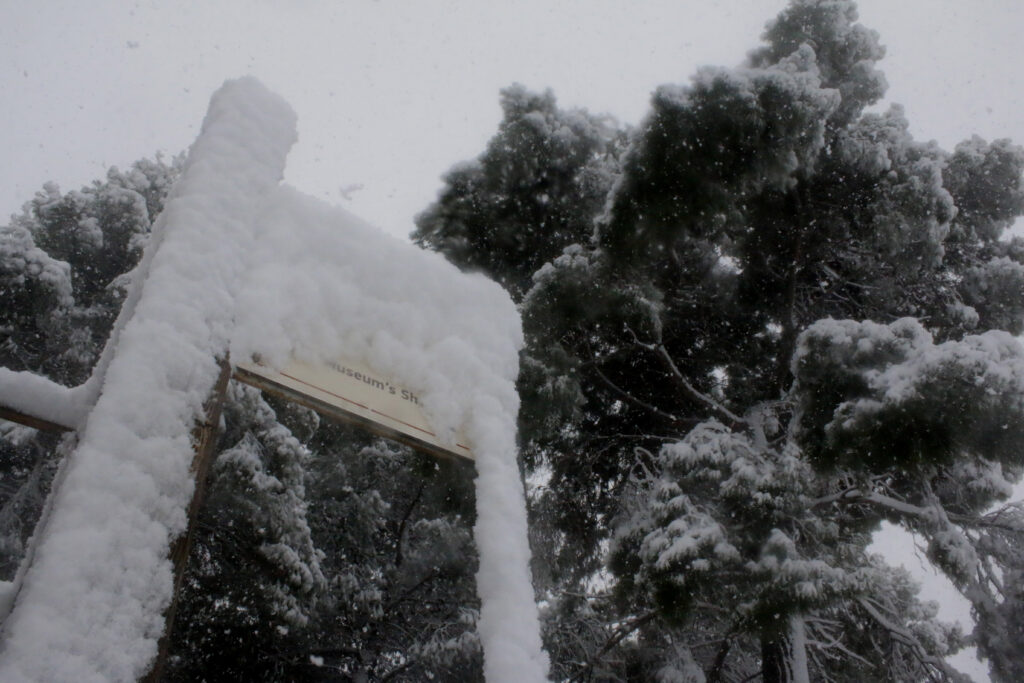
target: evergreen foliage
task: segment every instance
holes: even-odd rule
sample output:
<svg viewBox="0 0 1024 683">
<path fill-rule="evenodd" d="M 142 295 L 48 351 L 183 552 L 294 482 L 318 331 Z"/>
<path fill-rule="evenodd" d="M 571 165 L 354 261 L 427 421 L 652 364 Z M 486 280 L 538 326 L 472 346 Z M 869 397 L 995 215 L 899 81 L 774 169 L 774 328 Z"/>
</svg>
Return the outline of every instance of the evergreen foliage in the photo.
<svg viewBox="0 0 1024 683">
<path fill-rule="evenodd" d="M 413 240 L 422 246 L 438 250 L 460 265 L 488 273 L 502 284 L 518 300 L 529 287 L 532 274 L 542 263 L 558 255 L 564 245 L 587 240 L 593 228 L 591 218 L 601 207 L 611 183 L 615 167 L 612 161 L 624 138 L 609 122 L 578 111 L 558 110 L 554 96 L 550 91 L 537 95 L 518 85 L 502 90 L 501 103 L 504 116 L 497 133 L 480 158 L 454 167 L 445 177 L 446 186 L 438 200 L 417 217 Z"/>
<path fill-rule="evenodd" d="M 521 434 L 531 477 L 534 538 L 548 611 L 548 638 L 560 677 L 581 679 L 748 680 L 916 680 L 957 678 L 942 659 L 971 640 L 935 618 L 935 608 L 919 601 L 913 581 L 866 550 L 883 520 L 900 525 L 921 538 L 929 557 L 971 602 L 979 624 L 972 637 L 999 680 L 1014 680 L 1020 665 L 1000 634 L 1021 628 L 1013 588 L 999 577 L 1017 573 L 1021 558 L 1008 548 L 1024 534 L 1014 507 L 1001 507 L 1024 468 L 1024 352 L 1014 336 L 1024 329 L 1024 248 L 1003 234 L 1024 211 L 1024 150 L 1005 140 L 969 139 L 951 152 L 912 139 L 902 109 L 869 110 L 885 93 L 878 34 L 859 24 L 850 0 L 792 0 L 740 69 L 703 69 L 686 85 L 664 85 L 653 94 L 650 113 L 629 138 L 601 212 L 581 202 L 579 221 L 593 220 L 593 237 L 573 241 L 535 222 L 536 240 L 559 239 L 563 250 L 536 269 L 521 305 L 528 344 L 523 356 Z M 472 243 L 464 222 L 432 225 L 430 245 L 465 267 L 479 268 L 491 256 L 451 248 Z M 480 215 L 489 234 L 522 228 Z M 463 202 L 483 207 L 494 199 L 480 186 Z M 426 215 L 435 215 L 454 188 L 450 183 Z M 492 261 L 492 277 L 507 283 L 508 273 Z"/>
</svg>

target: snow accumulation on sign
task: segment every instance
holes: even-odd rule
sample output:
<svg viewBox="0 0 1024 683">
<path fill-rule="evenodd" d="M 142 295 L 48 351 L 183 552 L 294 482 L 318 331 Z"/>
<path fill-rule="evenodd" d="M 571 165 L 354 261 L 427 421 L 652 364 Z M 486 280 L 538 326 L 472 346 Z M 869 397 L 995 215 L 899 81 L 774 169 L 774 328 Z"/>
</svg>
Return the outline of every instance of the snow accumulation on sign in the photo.
<svg viewBox="0 0 1024 683">
<path fill-rule="evenodd" d="M 236 379 L 311 408 L 325 415 L 361 425 L 369 430 L 436 456 L 454 456 L 472 460 L 472 453 L 462 437 L 453 445 L 441 441 L 424 413 L 417 395 L 397 381 L 368 369 L 365 365 L 347 359 L 328 364 L 315 364 L 293 361 L 280 370 L 254 362 L 238 364 L 235 371 Z"/>
<path fill-rule="evenodd" d="M 516 422 L 519 400 L 515 387 L 523 338 L 518 311 L 506 292 L 482 276 L 463 273 L 442 257 L 391 237 L 347 212 L 281 183 L 287 154 L 297 136 L 295 114 L 287 104 L 251 77 L 228 82 L 215 94 L 201 131 L 158 219 L 98 372 L 80 391 L 16 379 L 33 394 L 11 408 L 77 429 L 77 442 L 61 471 L 46 521 L 35 535 L 35 558 L 19 575 L 12 609 L 0 628 L 0 682 L 130 683 L 155 670 L 178 575 L 168 549 L 186 533 L 195 490 L 196 426 L 218 423 L 205 410 L 222 374 L 221 359 L 260 359 L 262 365 L 243 364 L 235 375 L 266 389 L 303 397 L 301 401 L 431 451 L 473 458 L 477 505 L 474 535 L 479 552 L 476 586 L 481 605 L 477 628 L 483 650 L 485 678 L 491 683 L 544 681 L 549 671 L 531 579 L 525 495 L 517 463 Z"/>
</svg>

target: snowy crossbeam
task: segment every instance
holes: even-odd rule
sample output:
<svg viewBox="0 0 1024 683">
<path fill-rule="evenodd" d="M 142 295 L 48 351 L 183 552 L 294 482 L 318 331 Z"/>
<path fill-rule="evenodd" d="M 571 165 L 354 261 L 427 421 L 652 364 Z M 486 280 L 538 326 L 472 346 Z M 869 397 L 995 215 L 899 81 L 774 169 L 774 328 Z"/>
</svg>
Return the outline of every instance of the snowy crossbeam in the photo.
<svg viewBox="0 0 1024 683">
<path fill-rule="evenodd" d="M 62 432 L 74 430 L 86 412 L 86 404 L 80 400 L 82 392 L 77 392 L 36 374 L 28 372 L 16 372 L 0 366 L 0 419 L 5 419 L 46 431 Z"/>
</svg>

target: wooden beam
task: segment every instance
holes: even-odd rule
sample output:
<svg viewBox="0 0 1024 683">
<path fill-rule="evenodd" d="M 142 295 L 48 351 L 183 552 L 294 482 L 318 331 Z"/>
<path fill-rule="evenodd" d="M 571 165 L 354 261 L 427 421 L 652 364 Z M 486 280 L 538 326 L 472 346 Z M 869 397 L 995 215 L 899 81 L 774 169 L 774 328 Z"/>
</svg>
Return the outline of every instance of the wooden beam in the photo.
<svg viewBox="0 0 1024 683">
<path fill-rule="evenodd" d="M 62 424 L 34 416 L 25 413 L 6 406 L 0 405 L 0 419 L 11 421 L 36 429 L 49 432 L 64 433 L 76 430 L 71 426 Z"/>
<path fill-rule="evenodd" d="M 157 658 L 151 670 L 141 681 L 145 683 L 159 683 L 162 679 L 170 651 L 170 642 L 173 632 L 180 595 L 194 539 L 199 513 L 204 502 L 207 480 L 214 458 L 220 420 L 226 394 L 227 385 L 232 373 L 229 360 L 223 360 L 218 378 L 205 404 L 205 420 L 193 428 L 192 437 L 194 455 L 191 468 L 195 483 L 193 495 L 188 510 L 188 519 L 186 531 L 172 543 L 170 553 L 174 574 L 174 580 L 172 598 L 165 614 L 164 632 L 159 642 Z"/>
</svg>

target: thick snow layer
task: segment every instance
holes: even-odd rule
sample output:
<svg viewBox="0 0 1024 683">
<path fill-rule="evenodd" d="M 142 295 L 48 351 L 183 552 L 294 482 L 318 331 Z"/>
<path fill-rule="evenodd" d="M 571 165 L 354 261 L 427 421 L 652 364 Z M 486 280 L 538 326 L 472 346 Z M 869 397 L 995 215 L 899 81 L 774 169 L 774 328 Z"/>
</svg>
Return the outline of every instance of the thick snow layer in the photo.
<svg viewBox="0 0 1024 683">
<path fill-rule="evenodd" d="M 484 277 L 463 274 L 437 254 L 397 241 L 347 212 L 283 186 L 268 201 L 260 215 L 252 261 L 239 297 L 231 357 L 244 360 L 258 354 L 265 363 L 281 366 L 291 358 L 313 362 L 345 357 L 363 361 L 380 374 L 396 378 L 417 393 L 437 432 L 454 443 L 455 435 L 463 430 L 476 457 L 478 515 L 475 536 L 481 557 L 476 587 L 483 603 L 478 627 L 484 649 L 486 677 L 490 681 L 537 681 L 546 678 L 547 660 L 541 648 L 538 617 L 530 577 L 524 494 L 516 459 L 516 434 L 518 353 L 522 340 L 519 316 L 506 292 Z"/>
<path fill-rule="evenodd" d="M 0 681 L 128 681 L 144 673 L 155 654 L 171 589 L 170 539 L 182 531 L 191 488 L 189 432 L 218 373 L 215 358 L 228 352 L 235 361 L 258 355 L 264 363 L 281 366 L 290 359 L 327 362 L 341 356 L 358 360 L 416 390 L 439 435 L 450 440 L 463 431 L 476 457 L 478 517 L 475 534 L 481 557 L 477 583 L 482 606 L 478 627 L 484 648 L 485 673 L 489 681 L 538 681 L 546 678 L 548 662 L 539 637 L 539 622 L 530 577 L 524 493 L 516 460 L 516 380 L 522 336 L 518 314 L 505 292 L 484 277 L 464 275 L 441 257 L 391 238 L 344 211 L 279 185 L 286 153 L 295 138 L 294 116 L 286 105 L 250 78 L 226 84 L 214 97 L 201 134 L 159 221 L 139 272 L 147 275 L 117 327 L 116 352 L 104 356 L 97 379 L 87 386 L 92 397 L 100 380 L 103 388 L 86 425 L 15 610 L 5 624 Z"/>
<path fill-rule="evenodd" d="M 185 170 L 155 227 L 147 280 L 106 371 L 101 392 L 87 420 L 54 503 L 53 511 L 13 612 L 5 622 L 0 663 L 0 681 L 131 681 L 143 675 L 154 658 L 172 588 L 172 570 L 168 557 L 169 541 L 184 530 L 186 506 L 192 492 L 190 431 L 218 374 L 216 358 L 226 353 L 234 302 L 245 263 L 238 245 L 251 243 L 255 208 L 280 183 L 286 155 L 295 138 L 295 118 L 288 105 L 251 79 L 229 82 L 214 96 L 200 136 L 191 149 Z"/>
<path fill-rule="evenodd" d="M 77 427 L 84 418 L 88 408 L 87 396 L 81 388 L 71 389 L 31 372 L 16 372 L 0 366 L 0 404 L 26 414 L 68 427 Z"/>
</svg>

